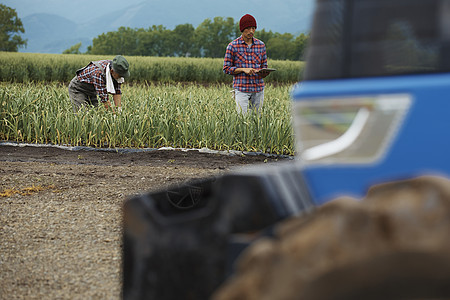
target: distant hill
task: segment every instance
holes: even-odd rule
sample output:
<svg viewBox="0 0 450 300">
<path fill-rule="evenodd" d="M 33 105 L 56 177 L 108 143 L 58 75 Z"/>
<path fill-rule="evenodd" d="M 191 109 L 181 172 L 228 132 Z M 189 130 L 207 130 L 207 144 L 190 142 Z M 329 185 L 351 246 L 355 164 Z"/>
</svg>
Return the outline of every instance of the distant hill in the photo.
<svg viewBox="0 0 450 300">
<path fill-rule="evenodd" d="M 21 49 L 21 52 L 60 53 L 76 43 L 82 42 L 81 52 L 86 51 L 87 46 L 92 44 L 92 39 L 103 33 L 117 30 L 120 26 L 135 28 L 147 28 L 153 25 L 162 25 L 169 29 L 173 29 L 176 25 L 189 23 L 196 27 L 207 18 L 212 19 L 218 16 L 226 18 L 231 16 L 237 23 L 242 14 L 249 13 L 256 17 L 258 24 L 258 29 L 272 30 L 273 32 L 298 34 L 309 30 L 313 5 L 313 0 L 287 0 L 279 1 L 247 0 L 244 5 L 240 0 L 228 0 L 226 4 L 208 0 L 187 1 L 183 0 L 147 0 L 121 8 L 118 5 L 116 10 L 110 9 L 117 0 L 109 0 L 108 10 L 95 9 L 89 13 L 92 17 L 89 19 L 80 17 L 80 11 L 86 11 L 85 7 L 91 7 L 86 3 L 92 3 L 92 0 L 80 0 L 68 2 L 66 8 L 57 9 L 67 0 L 59 0 L 60 5 L 55 5 L 56 1 L 51 1 L 54 5 L 46 9 L 46 13 L 34 13 L 21 18 L 19 7 L 17 10 L 25 28 L 24 38 L 28 39 L 28 45 L 26 49 Z M 14 8 L 14 3 L 23 3 L 31 0 L 16 0 L 9 6 Z M 45 1 L 35 1 L 41 5 L 45 5 Z M 95 7 L 99 7 L 99 3 L 95 0 Z M 80 9 L 75 9 L 74 2 Z"/>
<path fill-rule="evenodd" d="M 79 25 L 74 22 L 62 17 L 52 14 L 40 13 L 42 14 L 33 14 L 22 19 L 25 30 L 24 38 L 28 39 L 26 49 L 21 49 L 21 52 L 55 53 L 60 53 L 71 46 L 80 42 L 81 41 L 86 47 L 91 43 L 92 39 L 87 36 L 79 35 Z"/>
</svg>

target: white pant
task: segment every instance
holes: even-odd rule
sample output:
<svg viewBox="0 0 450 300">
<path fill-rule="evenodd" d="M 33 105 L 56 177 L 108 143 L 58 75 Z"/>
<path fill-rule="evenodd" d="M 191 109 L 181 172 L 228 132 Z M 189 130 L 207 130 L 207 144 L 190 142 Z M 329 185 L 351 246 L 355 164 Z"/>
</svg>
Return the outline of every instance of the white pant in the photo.
<svg viewBox="0 0 450 300">
<path fill-rule="evenodd" d="M 241 92 L 236 89 L 234 92 L 235 92 L 235 96 L 236 106 L 238 112 L 242 112 L 243 114 L 247 113 L 248 109 L 254 109 L 259 113 L 260 107 L 261 109 L 263 104 L 264 98 L 264 89 L 260 92 L 250 93 Z"/>
</svg>

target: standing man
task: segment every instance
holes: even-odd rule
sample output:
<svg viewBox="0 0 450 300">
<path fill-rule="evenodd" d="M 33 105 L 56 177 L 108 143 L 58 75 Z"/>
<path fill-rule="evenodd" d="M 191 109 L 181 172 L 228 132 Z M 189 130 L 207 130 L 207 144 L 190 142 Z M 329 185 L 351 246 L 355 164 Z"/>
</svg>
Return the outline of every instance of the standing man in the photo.
<svg viewBox="0 0 450 300">
<path fill-rule="evenodd" d="M 68 88 L 70 97 L 73 107 L 74 112 L 76 112 L 87 105 L 98 106 L 98 96 L 106 109 L 112 108 L 108 94 L 112 94 L 115 107 L 119 112 L 121 109 L 121 85 L 124 81 L 124 78 L 128 78 L 130 76 L 129 69 L 129 64 L 123 56 L 118 55 L 112 60 L 107 60 L 93 61 L 83 68 L 76 71 L 76 75 L 71 81 Z"/>
<path fill-rule="evenodd" d="M 242 35 L 227 45 L 223 68 L 224 73 L 233 75 L 233 87 L 237 110 L 245 114 L 250 109 L 255 109 L 257 112 L 262 107 L 264 98 L 264 83 L 263 79 L 270 73 L 262 72 L 257 71 L 267 67 L 267 57 L 265 44 L 261 41 L 255 38 L 254 34 L 257 27 L 256 21 L 253 16 L 246 14 L 240 20 L 240 29 Z"/>
</svg>

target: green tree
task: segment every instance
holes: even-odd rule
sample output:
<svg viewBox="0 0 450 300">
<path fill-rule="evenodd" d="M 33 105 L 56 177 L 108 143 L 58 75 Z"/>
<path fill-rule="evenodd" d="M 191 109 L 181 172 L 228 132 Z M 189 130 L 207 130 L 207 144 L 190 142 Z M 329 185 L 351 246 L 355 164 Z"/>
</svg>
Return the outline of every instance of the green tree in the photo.
<svg viewBox="0 0 450 300">
<path fill-rule="evenodd" d="M 273 59 L 288 60 L 304 60 L 305 52 L 309 38 L 309 33 L 307 36 L 303 33 L 294 38 L 293 34 L 286 33 L 282 34 L 278 33 L 274 33 L 271 31 L 265 31 L 265 29 L 256 32 L 255 35 L 257 38 L 265 42 L 269 58 Z"/>
<path fill-rule="evenodd" d="M 80 48 L 82 44 L 81 42 L 79 43 L 78 43 L 63 51 L 63 54 L 81 54 L 80 49 Z"/>
<path fill-rule="evenodd" d="M 103 54 L 114 55 L 118 54 L 127 55 L 135 55 L 136 53 L 137 45 L 136 30 L 132 29 L 128 27 L 121 27 L 117 30 L 119 31 L 104 33 L 96 38 L 94 38 L 92 47 L 88 47 L 87 54 Z"/>
<path fill-rule="evenodd" d="M 260 40 L 264 42 L 265 43 L 267 43 L 270 39 L 274 37 L 274 33 L 272 31 L 268 31 L 268 32 L 264 29 L 260 30 L 259 29 L 256 33 L 255 31 L 255 37 Z"/>
<path fill-rule="evenodd" d="M 25 32 L 22 22 L 18 17 L 15 10 L 0 3 L 0 51 L 4 51 L 17 52 L 19 48 L 26 46 L 27 41 L 22 39 L 19 35 L 15 34 L 20 32 L 23 33 Z"/>
<path fill-rule="evenodd" d="M 155 26 L 155 25 L 151 27 L 152 40 L 154 41 L 152 45 L 153 53 L 154 51 L 154 56 L 173 56 L 174 54 L 173 48 L 170 47 L 171 31 L 165 28 L 165 27 L 161 25 Z"/>
<path fill-rule="evenodd" d="M 236 32 L 237 27 L 232 17 L 225 19 L 221 17 L 215 17 L 213 21 L 209 19 L 204 20 L 196 29 L 195 33 L 196 37 L 196 41 L 198 46 L 202 52 L 202 56 L 210 57 L 214 58 L 223 57 L 225 54 L 226 47 L 230 41 L 241 34 Z"/>
<path fill-rule="evenodd" d="M 174 51 L 175 56 L 199 56 L 200 52 L 198 48 L 195 44 L 195 28 L 190 24 L 183 24 L 181 25 L 177 25 L 173 31 L 172 48 Z"/>
<path fill-rule="evenodd" d="M 302 33 L 296 37 L 294 41 L 294 46 L 295 52 L 294 50 L 293 57 L 289 59 L 291 60 L 305 60 L 306 56 L 306 51 L 309 39 L 310 38 L 310 34 L 306 34 Z"/>
<path fill-rule="evenodd" d="M 136 55 L 143 56 L 156 56 L 156 52 L 153 48 L 153 46 L 157 41 L 156 42 L 157 36 L 153 34 L 152 33 L 152 28 L 146 29 L 141 28 L 137 30 L 136 35 L 137 40 L 136 42 L 137 44 Z"/>
<path fill-rule="evenodd" d="M 113 54 L 109 46 L 113 44 L 113 40 L 115 36 L 115 33 L 111 32 L 107 32 L 109 33 L 103 33 L 95 38 L 93 39 L 92 46 L 88 46 L 87 51 L 88 54 Z"/>
<path fill-rule="evenodd" d="M 295 48 L 293 41 L 294 37 L 291 33 L 286 33 L 282 34 L 276 33 L 272 38 L 267 41 L 266 45 L 268 56 L 269 58 L 279 60 L 286 60 L 290 59 L 294 56 Z"/>
<path fill-rule="evenodd" d="M 88 47 L 87 54 L 106 54 L 113 55 L 117 54 L 128 55 L 153 56 L 175 56 L 174 41 L 174 33 L 161 25 L 157 26 L 154 25 L 147 29 L 135 29 L 120 27 L 118 31 L 105 33 L 100 35 L 93 40 L 93 45 Z"/>
</svg>

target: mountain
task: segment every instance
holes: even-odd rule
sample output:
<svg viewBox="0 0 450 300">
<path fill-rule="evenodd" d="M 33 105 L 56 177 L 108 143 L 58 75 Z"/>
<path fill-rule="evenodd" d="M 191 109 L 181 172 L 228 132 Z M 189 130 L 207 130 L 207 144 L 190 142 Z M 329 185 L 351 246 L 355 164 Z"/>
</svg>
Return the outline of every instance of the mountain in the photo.
<svg viewBox="0 0 450 300">
<path fill-rule="evenodd" d="M 206 0 L 197 0 L 192 2 L 183 0 L 133 0 L 123 1 L 111 0 L 107 1 L 77 0 L 3 0 L 7 6 L 15 8 L 24 25 L 25 31 L 24 38 L 28 39 L 28 47 L 20 51 L 24 52 L 60 53 L 74 44 L 82 42 L 81 52 L 86 51 L 87 46 L 92 44 L 92 39 L 103 33 L 117 30 L 120 26 L 135 28 L 147 28 L 153 25 L 161 25 L 172 30 L 176 25 L 189 23 L 196 27 L 206 19 L 214 19 L 214 17 L 232 17 L 237 23 L 241 16 L 247 13 L 252 14 L 257 19 L 258 29 L 270 30 L 274 32 L 298 34 L 309 30 L 314 0 L 284 0 L 280 1 L 260 0 L 248 0 L 244 2 L 237 0 L 229 0 L 225 2 Z"/>
<path fill-rule="evenodd" d="M 91 43 L 91 39 L 85 36 L 78 35 L 78 24 L 63 17 L 52 14 L 40 13 L 42 14 L 33 14 L 22 19 L 25 30 L 23 37 L 27 39 L 27 48 L 20 51 L 23 52 L 56 53 L 60 53 L 71 46 L 80 42 L 85 43 L 86 46 Z"/>
</svg>

